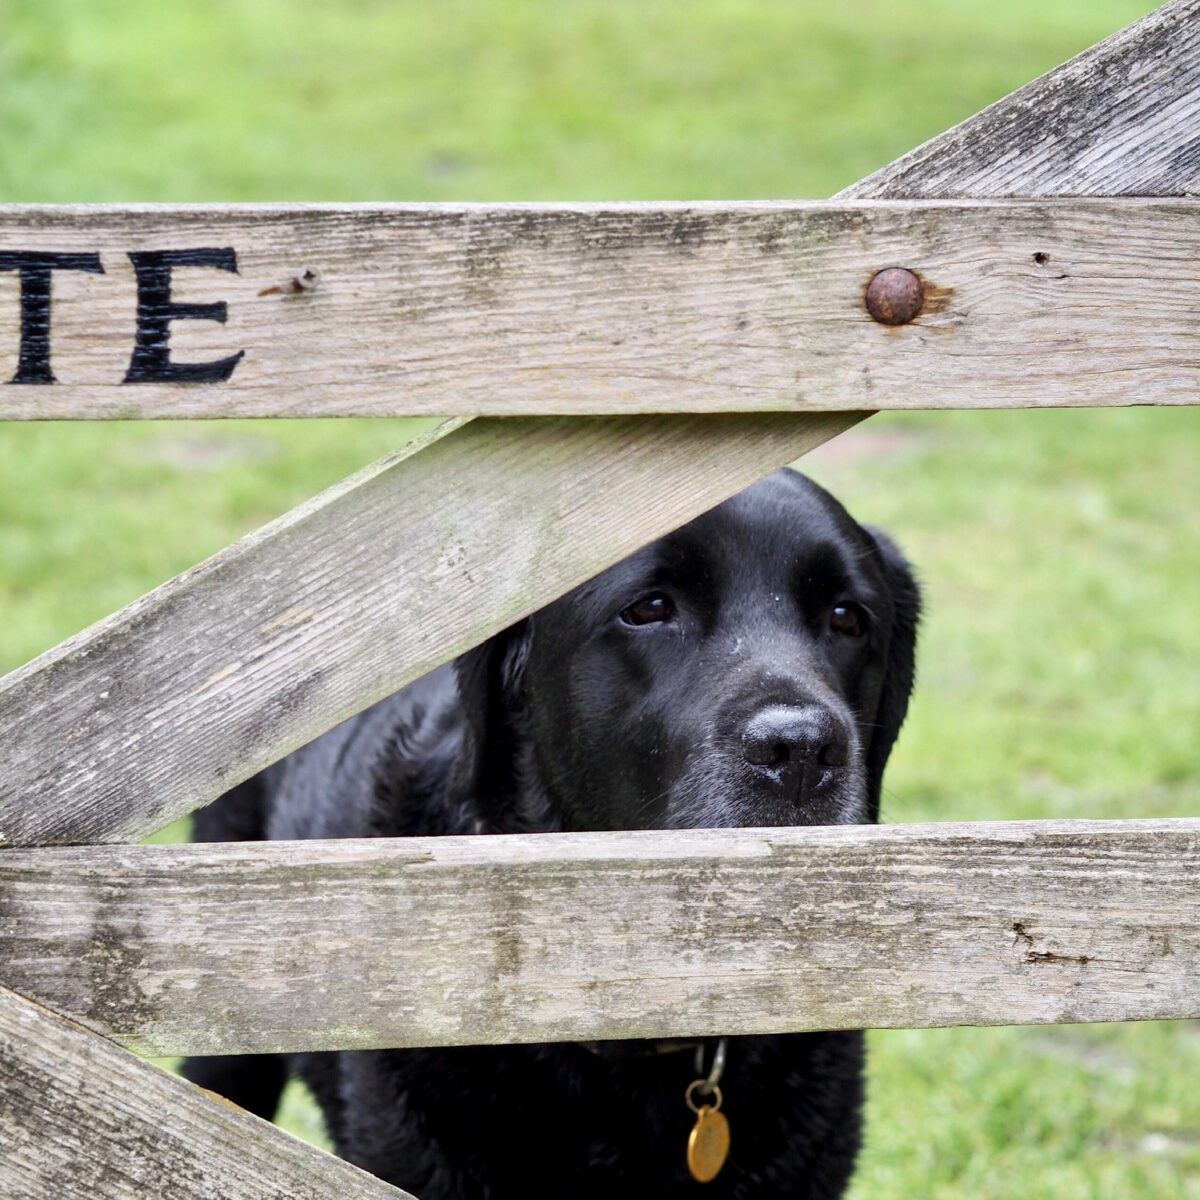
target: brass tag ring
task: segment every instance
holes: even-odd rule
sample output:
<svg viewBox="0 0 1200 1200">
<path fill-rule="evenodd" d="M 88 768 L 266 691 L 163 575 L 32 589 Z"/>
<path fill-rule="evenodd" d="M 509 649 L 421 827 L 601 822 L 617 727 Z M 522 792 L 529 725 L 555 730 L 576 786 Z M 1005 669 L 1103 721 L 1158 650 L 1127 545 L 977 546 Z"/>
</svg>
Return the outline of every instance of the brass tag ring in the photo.
<svg viewBox="0 0 1200 1200">
<path fill-rule="evenodd" d="M 688 1107 L 695 1113 L 702 1111 L 693 1098 L 696 1089 L 705 1088 L 701 1095 L 712 1095 L 714 1099 L 713 1104 L 705 1104 L 704 1107 L 715 1111 L 720 1110 L 722 1103 L 722 1094 L 719 1085 L 714 1084 L 710 1086 L 705 1079 L 697 1079 L 688 1085 L 685 1094 L 685 1101 Z"/>
</svg>

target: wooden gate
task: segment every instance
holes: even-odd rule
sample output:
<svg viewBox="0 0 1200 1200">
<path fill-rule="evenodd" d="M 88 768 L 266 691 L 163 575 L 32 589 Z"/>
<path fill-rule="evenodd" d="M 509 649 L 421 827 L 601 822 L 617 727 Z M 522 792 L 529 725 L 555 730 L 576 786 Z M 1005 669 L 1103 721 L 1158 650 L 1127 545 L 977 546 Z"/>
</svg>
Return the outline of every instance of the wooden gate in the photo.
<svg viewBox="0 0 1200 1200">
<path fill-rule="evenodd" d="M 729 1034 L 815 1029 L 1200 1017 L 1200 820 L 1009 823 L 143 847 L 131 844 L 658 536 L 882 408 L 1197 403 L 1200 374 L 1200 1 L 1178 0 L 824 203 L 484 206 L 10 207 L 0 211 L 0 269 L 20 276 L 20 300 L 0 316 L 10 384 L 0 388 L 0 419 L 435 413 L 452 417 L 414 446 L 375 464 L 0 681 L 0 1194 L 15 1198 L 399 1196 L 397 1191 L 129 1054 L 192 1054 Z M 879 270 L 908 270 L 914 312 L 868 313 L 866 289 Z"/>
</svg>

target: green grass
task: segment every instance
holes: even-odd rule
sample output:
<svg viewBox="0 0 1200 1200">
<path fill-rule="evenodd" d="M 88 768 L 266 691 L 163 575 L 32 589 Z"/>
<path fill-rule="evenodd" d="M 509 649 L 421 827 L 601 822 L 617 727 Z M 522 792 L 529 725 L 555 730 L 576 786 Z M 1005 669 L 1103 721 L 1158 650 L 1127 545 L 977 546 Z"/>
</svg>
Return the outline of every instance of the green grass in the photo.
<svg viewBox="0 0 1200 1200">
<path fill-rule="evenodd" d="M 1013 0 L 993 7 L 979 0 L 927 0 L 919 5 L 870 0 L 839 4 L 766 0 L 509 0 L 425 0 L 396 4 L 367 0 L 209 0 L 204 5 L 171 5 L 149 0 L 0 0 L 0 113 L 0 195 L 9 200 L 452 199 L 824 197 L 1154 7 L 1138 0 Z"/>
<path fill-rule="evenodd" d="M 210 0 L 204 6 L 109 0 L 0 0 L 0 201 L 823 197 L 1151 8 L 1118 0 L 816 4 L 758 0 L 489 2 L 435 0 Z M 888 776 L 887 821 L 1194 814 L 1200 724 L 1197 415 L 1193 410 L 899 415 L 875 418 L 810 463 L 857 515 L 890 528 L 918 563 L 929 604 L 917 699 Z M 882 1197 L 1146 1200 L 1200 1199 L 1200 1033 L 1194 1024 L 873 1033 L 869 1130 L 854 1200 Z M 411 436 L 416 422 L 352 422 L 0 426 L 0 669 L 14 666 Z M 320 1136 L 310 1102 L 293 1089 L 283 1123 L 303 1135 Z"/>
</svg>

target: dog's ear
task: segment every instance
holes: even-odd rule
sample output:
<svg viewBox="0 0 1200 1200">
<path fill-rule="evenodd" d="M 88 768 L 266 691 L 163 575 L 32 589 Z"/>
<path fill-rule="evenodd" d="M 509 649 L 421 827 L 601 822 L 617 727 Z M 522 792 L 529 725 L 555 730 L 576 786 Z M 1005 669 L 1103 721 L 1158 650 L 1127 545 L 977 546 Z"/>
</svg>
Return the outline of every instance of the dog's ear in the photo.
<svg viewBox="0 0 1200 1200">
<path fill-rule="evenodd" d="M 906 715 L 914 682 L 916 645 L 921 606 L 920 591 L 912 569 L 890 537 L 876 528 L 867 527 L 866 531 L 877 549 L 893 599 L 894 613 L 891 635 L 886 655 L 883 680 L 867 757 L 868 797 L 871 821 L 878 820 L 883 771 Z"/>
<path fill-rule="evenodd" d="M 506 827 L 516 805 L 518 784 L 518 749 L 524 709 L 524 678 L 531 642 L 531 618 L 506 629 L 454 661 L 464 720 L 463 742 L 449 780 L 450 795 L 472 812 L 480 827 L 493 831 Z"/>
</svg>

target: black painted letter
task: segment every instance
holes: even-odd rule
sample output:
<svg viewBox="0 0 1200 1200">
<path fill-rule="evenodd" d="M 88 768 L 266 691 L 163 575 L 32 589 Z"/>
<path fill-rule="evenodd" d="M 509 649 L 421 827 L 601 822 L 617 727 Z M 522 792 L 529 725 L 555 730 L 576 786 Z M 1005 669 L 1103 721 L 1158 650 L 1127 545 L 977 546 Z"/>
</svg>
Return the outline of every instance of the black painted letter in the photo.
<svg viewBox="0 0 1200 1200">
<path fill-rule="evenodd" d="M 193 364 L 173 363 L 170 358 L 170 322 L 179 319 L 205 319 L 225 323 L 227 319 L 226 302 L 206 304 L 178 304 L 171 301 L 172 269 L 177 266 L 210 267 L 238 273 L 236 254 L 233 248 L 205 248 L 200 249 L 135 252 L 128 253 L 137 277 L 138 305 L 136 343 L 124 383 L 167 382 L 223 382 L 231 376 L 244 351 L 217 361 Z"/>
<path fill-rule="evenodd" d="M 17 374 L 8 382 L 15 384 L 52 384 L 56 381 L 51 368 L 50 351 L 51 274 L 55 270 L 72 270 L 103 274 L 104 269 L 97 253 L 55 253 L 31 252 L 0 252 L 0 271 L 19 271 L 20 278 L 21 334 Z"/>
</svg>

